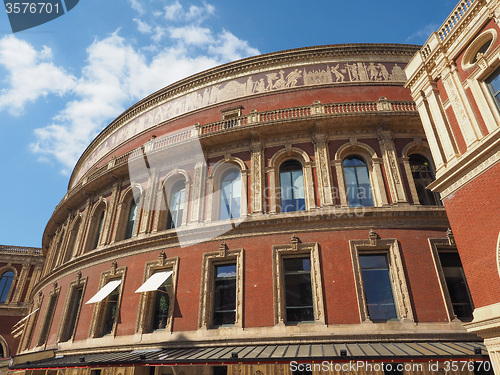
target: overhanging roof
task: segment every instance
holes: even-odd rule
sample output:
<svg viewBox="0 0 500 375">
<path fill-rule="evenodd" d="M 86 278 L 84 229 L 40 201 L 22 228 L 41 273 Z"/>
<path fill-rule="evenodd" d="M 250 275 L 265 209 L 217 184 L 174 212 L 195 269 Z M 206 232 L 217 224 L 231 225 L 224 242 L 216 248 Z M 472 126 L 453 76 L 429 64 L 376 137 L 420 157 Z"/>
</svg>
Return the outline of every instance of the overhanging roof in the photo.
<svg viewBox="0 0 500 375">
<path fill-rule="evenodd" d="M 19 364 L 11 366 L 11 370 L 80 367 L 99 367 L 175 365 L 205 365 L 258 363 L 286 363 L 291 361 L 314 362 L 328 361 L 345 362 L 362 360 L 369 361 L 384 361 L 391 360 L 404 362 L 409 361 L 434 361 L 454 359 L 469 360 L 488 360 L 487 350 L 482 342 L 448 342 L 383 342 L 298 344 L 222 346 L 208 347 L 192 347 L 164 349 L 142 350 L 61 356 L 56 355 L 52 358 L 33 362 L 15 361 Z"/>
</svg>

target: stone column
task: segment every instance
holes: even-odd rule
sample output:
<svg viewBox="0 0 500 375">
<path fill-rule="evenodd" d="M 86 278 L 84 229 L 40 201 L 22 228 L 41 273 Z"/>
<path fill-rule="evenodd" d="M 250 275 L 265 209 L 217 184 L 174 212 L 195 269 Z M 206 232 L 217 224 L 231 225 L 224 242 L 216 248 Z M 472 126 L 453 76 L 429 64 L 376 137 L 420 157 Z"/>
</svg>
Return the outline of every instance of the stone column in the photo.
<svg viewBox="0 0 500 375">
<path fill-rule="evenodd" d="M 30 264 L 23 264 L 21 271 L 16 284 L 15 291 L 11 300 L 12 303 L 16 303 L 20 302 L 20 300 L 22 292 L 25 288 L 26 283 L 30 267 Z"/>
<path fill-rule="evenodd" d="M 207 164 L 204 162 L 198 162 L 194 167 L 193 190 L 192 200 L 191 215 L 190 222 L 199 222 L 203 220 L 203 214 L 204 208 L 205 196 L 210 196 L 211 198 L 212 193 L 211 191 L 205 194 L 205 189 L 207 168 Z M 210 219 L 211 217 L 211 211 L 210 213 Z"/>
<path fill-rule="evenodd" d="M 253 142 L 251 145 L 251 193 L 250 197 L 251 201 L 251 213 L 262 213 L 264 210 L 265 186 L 263 170 L 264 166 L 264 151 L 261 142 Z"/>
<path fill-rule="evenodd" d="M 397 160 L 398 159 L 392 134 L 390 131 L 380 131 L 378 138 L 386 170 L 390 192 L 393 199 L 393 203 L 398 204 L 400 203 L 407 204 L 408 202 L 404 188 Z"/>
<path fill-rule="evenodd" d="M 318 177 L 318 187 L 321 206 L 333 206 L 334 204 L 332 189 L 333 184 L 332 181 L 329 152 L 328 145 L 328 140 L 325 134 L 316 134 L 313 139 L 315 148 L 316 169 Z"/>
<path fill-rule="evenodd" d="M 154 172 L 149 174 L 147 184 L 144 195 L 142 198 L 142 203 L 139 207 L 139 211 L 140 215 L 137 216 L 141 218 L 139 230 L 136 228 L 136 232 L 138 230 L 138 234 L 150 233 L 152 229 L 152 224 L 154 212 L 154 207 L 157 188 L 158 182 L 159 181 L 158 172 L 155 170 Z"/>
<path fill-rule="evenodd" d="M 414 206 L 415 205 L 420 205 L 419 199 L 415 184 L 414 182 L 412 173 L 411 168 L 408 157 L 402 157 L 401 160 L 402 165 L 403 163 L 403 168 L 405 172 L 409 187 L 411 196 L 413 201 Z"/>
<path fill-rule="evenodd" d="M 378 206 L 386 206 L 389 204 L 388 201 L 384 183 L 381 169 L 382 159 L 378 158 L 373 158 L 373 179 L 374 187 L 373 185 L 374 194 L 376 198 L 376 202 Z"/>
<path fill-rule="evenodd" d="M 336 171 L 339 193 L 340 203 L 342 207 L 348 207 L 348 203 L 347 194 L 344 176 L 342 162 L 342 160 L 333 160 L 334 163 Z"/>
</svg>

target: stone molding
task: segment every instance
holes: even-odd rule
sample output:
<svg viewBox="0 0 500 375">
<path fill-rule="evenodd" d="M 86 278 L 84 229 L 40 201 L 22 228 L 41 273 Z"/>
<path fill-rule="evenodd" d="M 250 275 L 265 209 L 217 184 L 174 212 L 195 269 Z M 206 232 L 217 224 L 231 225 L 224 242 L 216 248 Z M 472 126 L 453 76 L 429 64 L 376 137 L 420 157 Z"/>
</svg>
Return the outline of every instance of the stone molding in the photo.
<svg viewBox="0 0 500 375">
<path fill-rule="evenodd" d="M 170 301 L 167 316 L 167 321 L 163 332 L 172 332 L 172 319 L 175 309 L 175 305 L 177 289 L 177 281 L 179 262 L 179 257 L 175 257 L 167 258 L 163 250 L 157 260 L 146 262 L 143 279 L 143 283 L 151 277 L 154 273 L 168 270 L 172 270 L 172 283 L 169 289 L 169 295 Z M 151 333 L 154 331 L 151 329 L 155 297 L 156 291 L 154 292 L 142 292 L 140 298 L 136 327 L 136 332 L 143 334 Z"/>
<path fill-rule="evenodd" d="M 407 285 L 402 258 L 397 239 L 381 239 L 373 230 L 369 230 L 369 240 L 349 240 L 353 268 L 356 284 L 356 293 L 358 297 L 359 313 L 361 322 L 372 322 L 369 316 L 361 273 L 361 269 L 359 261 L 359 253 L 383 253 L 387 254 L 390 278 L 392 285 L 394 296 L 394 300 L 398 318 L 402 322 L 414 322 L 414 318 L 409 291 Z"/>
<path fill-rule="evenodd" d="M 107 283 L 113 279 L 121 279 L 119 298 L 117 304 L 117 316 L 115 320 L 110 334 L 111 338 L 116 336 L 117 323 L 122 301 L 124 284 L 126 275 L 127 267 L 123 267 L 117 268 L 117 264 L 115 260 L 111 265 L 111 269 L 102 273 L 100 279 L 97 291 L 104 287 Z M 106 299 L 93 305 L 94 307 L 88 335 L 89 338 L 100 338 L 104 315 L 106 311 L 105 305 Z"/>
<path fill-rule="evenodd" d="M 76 273 L 76 279 L 70 283 L 66 293 L 66 298 L 62 312 L 62 316 L 58 330 L 57 335 L 57 340 L 58 342 L 62 341 L 64 336 L 67 336 L 67 340 L 63 340 L 66 341 L 74 342 L 74 336 L 83 304 L 83 299 L 85 295 L 85 291 L 88 278 L 89 277 L 81 278 L 82 274 L 81 271 Z M 74 294 L 78 288 L 83 288 L 83 292 L 81 296 L 81 300 L 79 309 L 76 313 L 76 319 L 75 328 L 74 332 L 67 332 L 69 328 L 69 321 L 70 313 L 71 309 L 75 307 L 74 304 Z"/>
<path fill-rule="evenodd" d="M 305 255 L 310 257 L 311 269 L 311 285 L 314 308 L 314 324 L 325 324 L 326 320 L 325 314 L 320 259 L 320 251 L 318 243 L 302 243 L 296 235 L 291 236 L 290 244 L 276 245 L 272 246 L 273 272 L 273 288 L 274 310 L 274 321 L 275 325 L 286 326 L 286 309 L 285 288 L 283 264 L 283 258 L 290 258 Z"/>
<path fill-rule="evenodd" d="M 230 262 L 235 262 L 237 271 L 236 280 L 236 308 L 235 321 L 233 326 L 220 328 L 218 329 L 235 329 L 243 327 L 243 311 L 244 297 L 243 293 L 244 267 L 244 248 L 230 250 L 224 241 L 219 246 L 219 251 L 207 253 L 203 254 L 201 281 L 199 310 L 198 329 L 210 329 L 213 325 L 212 317 L 213 311 L 214 287 L 214 268 L 216 265 L 223 264 Z"/>
</svg>

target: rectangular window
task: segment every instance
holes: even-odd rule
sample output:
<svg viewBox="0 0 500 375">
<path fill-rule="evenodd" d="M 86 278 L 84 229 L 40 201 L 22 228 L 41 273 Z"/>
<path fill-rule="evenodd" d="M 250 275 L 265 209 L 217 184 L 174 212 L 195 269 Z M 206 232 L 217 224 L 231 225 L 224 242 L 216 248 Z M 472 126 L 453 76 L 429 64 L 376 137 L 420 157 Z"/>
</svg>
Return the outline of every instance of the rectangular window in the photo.
<svg viewBox="0 0 500 375">
<path fill-rule="evenodd" d="M 105 309 L 102 324 L 102 336 L 104 336 L 112 333 L 114 324 L 115 323 L 118 311 L 118 303 L 120 295 L 120 287 L 117 287 L 110 293 L 104 302 L 105 305 L 104 308 Z"/>
<path fill-rule="evenodd" d="M 42 325 L 38 342 L 38 346 L 45 344 L 48 338 L 55 310 L 57 304 L 58 294 L 54 294 L 50 296 L 50 297 Z"/>
<path fill-rule="evenodd" d="M 213 311 L 213 326 L 231 325 L 235 323 L 236 311 L 236 263 L 230 264 L 216 265 L 215 267 Z"/>
<path fill-rule="evenodd" d="M 311 278 L 311 264 L 309 256 L 301 258 L 284 258 L 283 261 L 286 311 L 286 322 L 297 322 L 314 321 L 314 315 L 313 300 Z"/>
<path fill-rule="evenodd" d="M 369 318 L 373 321 L 385 321 L 399 318 L 397 317 L 392 288 L 392 284 L 390 279 L 389 268 L 386 254 L 359 254 L 359 260 L 363 285 Z"/>
<path fill-rule="evenodd" d="M 498 68 L 495 72 L 491 74 L 489 78 L 485 81 L 489 89 L 498 108 L 500 109 L 500 68 Z"/>
<path fill-rule="evenodd" d="M 74 332 L 76 328 L 77 319 L 79 314 L 82 301 L 83 297 L 83 286 L 77 288 L 73 290 L 72 296 L 68 308 L 66 324 L 61 340 L 62 342 L 70 340 L 73 336 Z"/>
<path fill-rule="evenodd" d="M 454 251 L 439 251 L 439 258 L 443 272 L 454 313 L 460 320 L 472 320 L 474 308 L 465 276 L 460 258 L 458 252 Z"/>
</svg>

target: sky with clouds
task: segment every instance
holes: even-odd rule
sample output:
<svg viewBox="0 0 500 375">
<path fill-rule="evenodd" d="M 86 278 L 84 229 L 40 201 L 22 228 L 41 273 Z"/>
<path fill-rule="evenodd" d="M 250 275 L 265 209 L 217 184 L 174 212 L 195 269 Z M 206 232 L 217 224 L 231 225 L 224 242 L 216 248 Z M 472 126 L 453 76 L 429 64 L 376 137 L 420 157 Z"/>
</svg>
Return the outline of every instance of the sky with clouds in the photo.
<svg viewBox="0 0 500 375">
<path fill-rule="evenodd" d="M 452 0 L 408 2 L 389 0 L 378 2 L 360 0 L 356 2 L 318 1 L 311 2 L 254 0 L 248 2 L 166 0 L 80 0 L 79 4 L 65 15 L 43 25 L 13 34 L 4 8 L 0 8 L 0 170 L 3 213 L 0 217 L 0 245 L 40 246 L 44 228 L 54 209 L 66 192 L 69 176 L 79 156 L 91 141 L 102 129 L 127 108 L 142 98 L 163 87 L 187 76 L 224 63 L 263 53 L 314 45 L 352 43 L 396 43 L 423 44 L 431 33 L 438 28 L 457 3 Z"/>
</svg>

